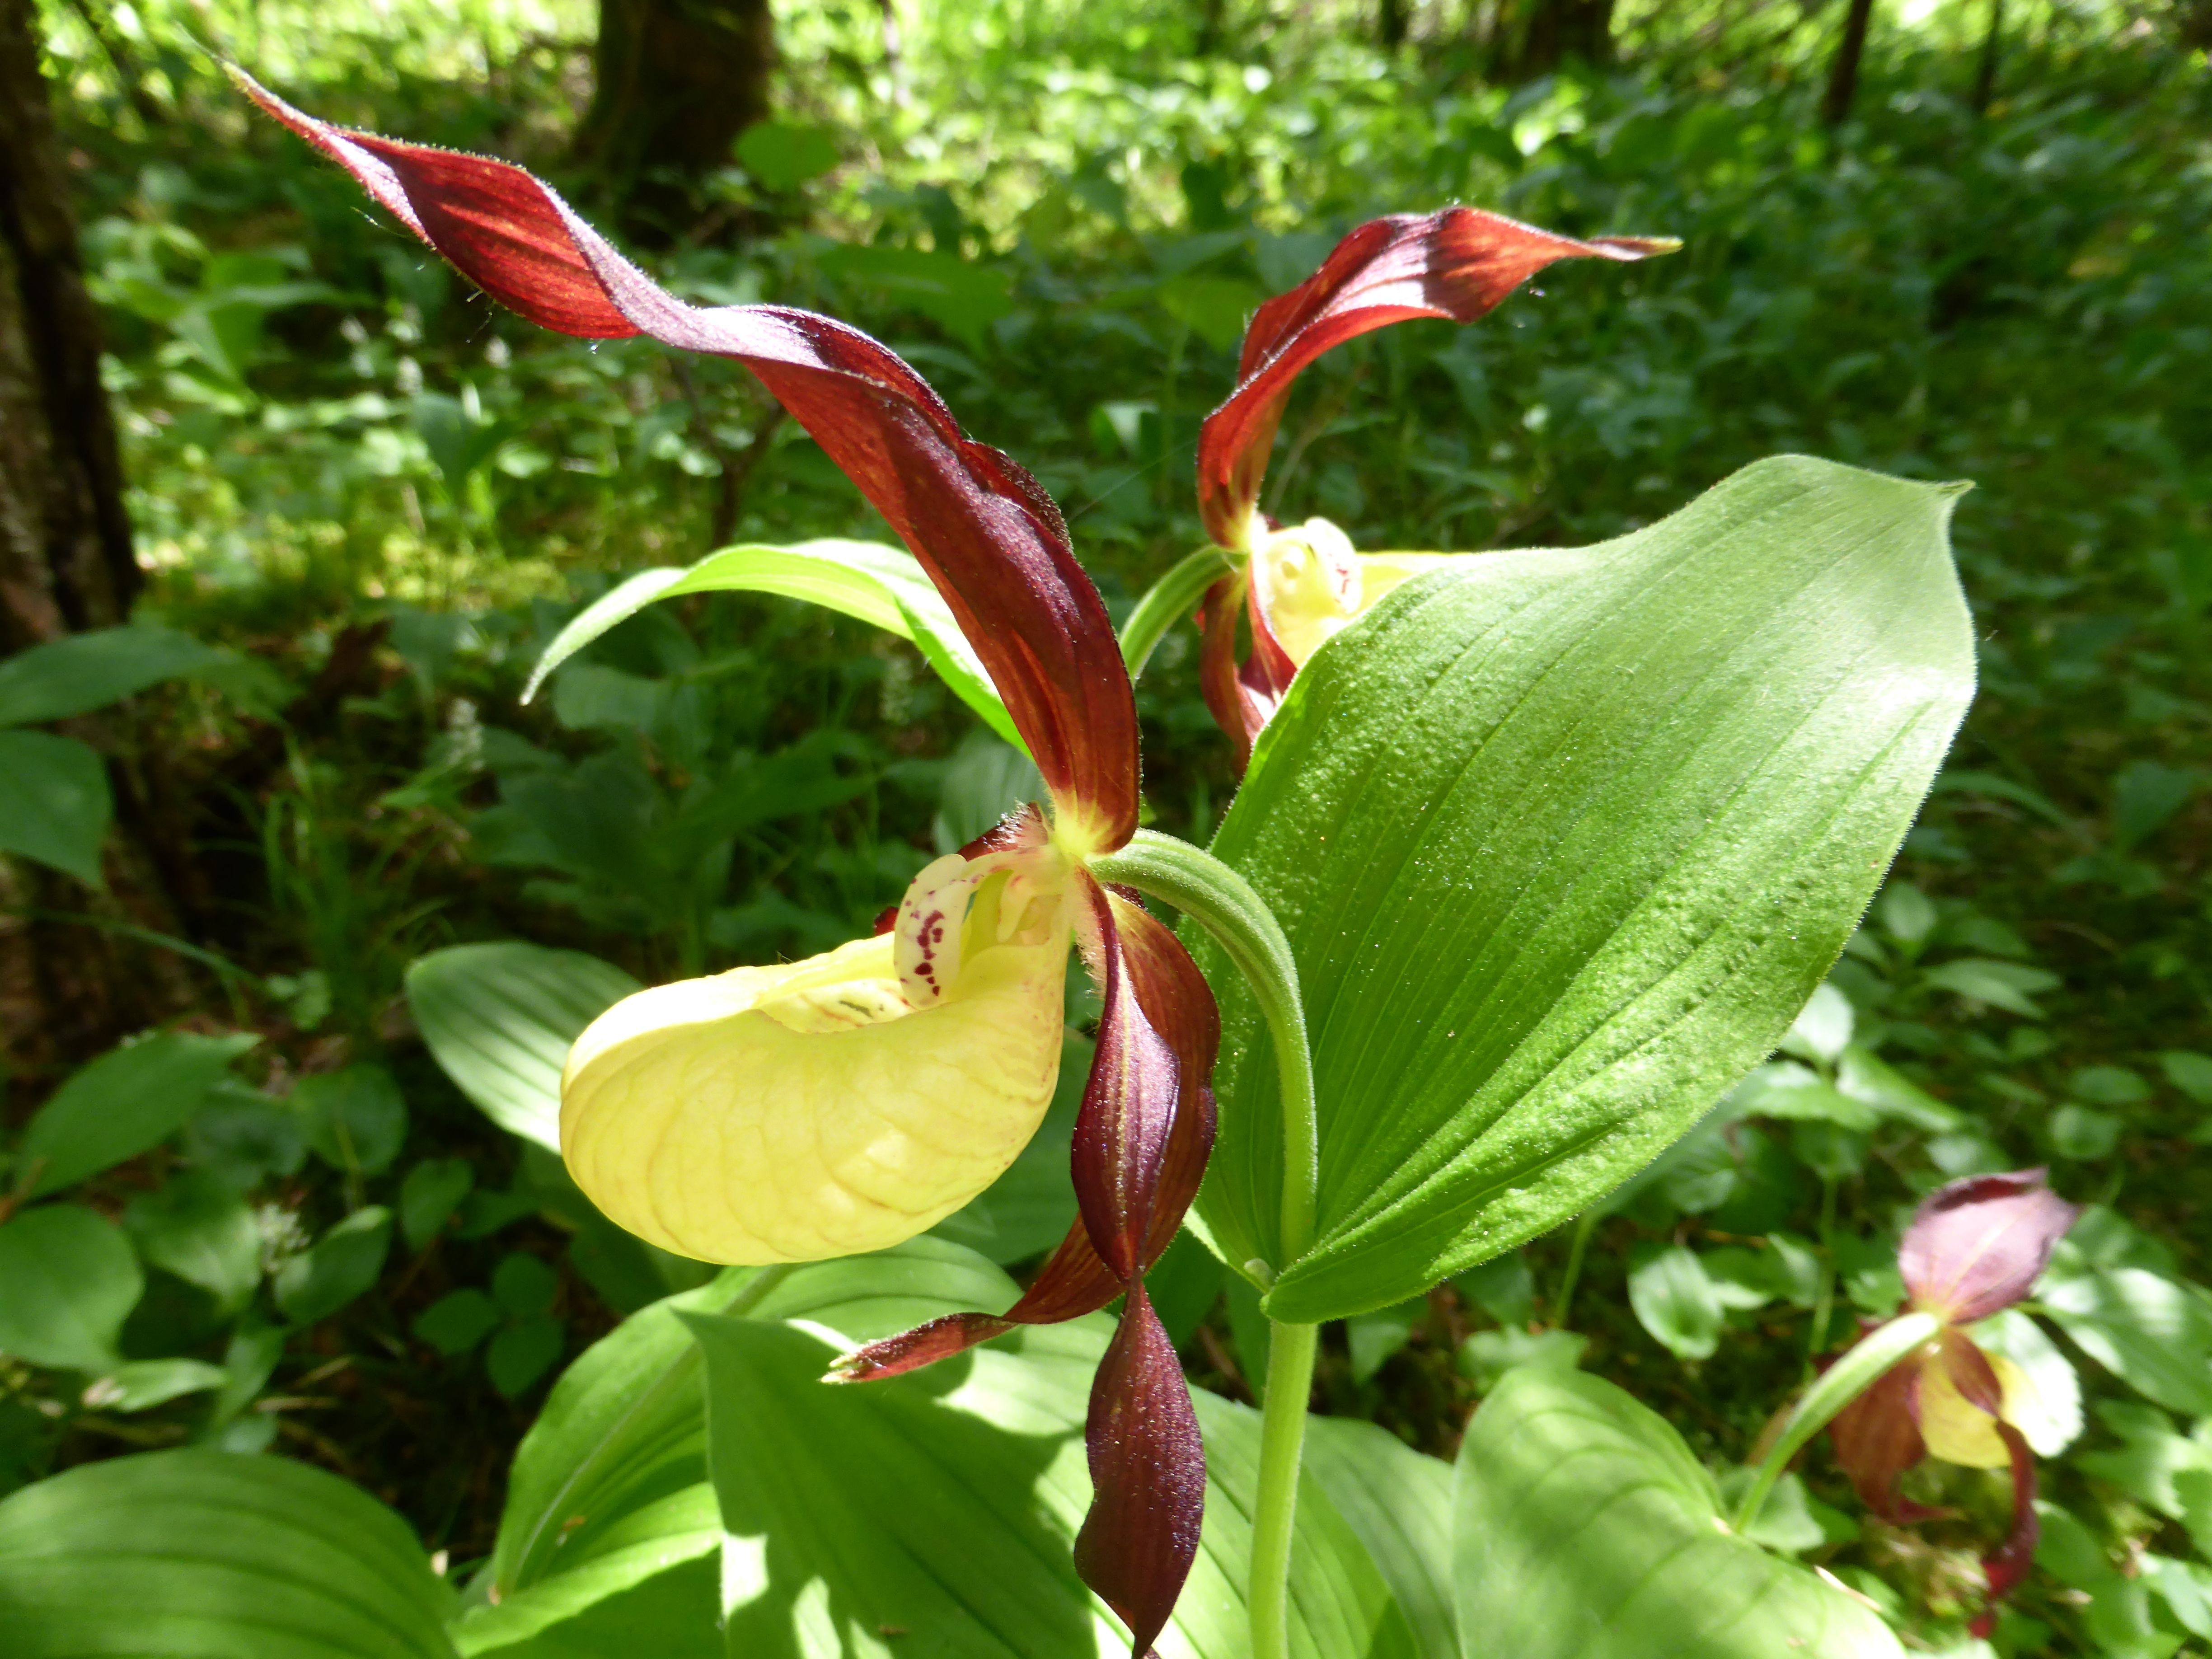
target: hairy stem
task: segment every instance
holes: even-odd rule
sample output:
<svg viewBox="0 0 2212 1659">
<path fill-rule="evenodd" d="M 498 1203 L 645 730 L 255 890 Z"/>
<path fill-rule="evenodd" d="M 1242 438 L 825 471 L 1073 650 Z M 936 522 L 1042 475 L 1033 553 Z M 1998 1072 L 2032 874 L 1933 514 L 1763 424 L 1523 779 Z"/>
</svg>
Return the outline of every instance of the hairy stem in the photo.
<svg viewBox="0 0 2212 1659">
<path fill-rule="evenodd" d="M 1138 678 L 1158 642 L 1176 621 L 1191 615 L 1211 584 L 1235 572 L 1228 556 L 1217 548 L 1206 547 L 1190 554 L 1173 566 L 1142 597 L 1121 631 L 1121 649 L 1131 679 Z"/>
<path fill-rule="evenodd" d="M 1265 1388 L 1259 1486 L 1253 1522 L 1249 1604 L 1254 1659 L 1286 1659 L 1289 1653 L 1289 1576 L 1304 1429 L 1317 1348 L 1318 1326 L 1272 1322 L 1270 1354 Z"/>
<path fill-rule="evenodd" d="M 1806 1392 L 1765 1461 L 1733 1519 L 1734 1530 L 1741 1534 L 1753 1523 L 1777 1481 L 1796 1454 L 1847 1405 L 1905 1357 L 1940 1332 L 1941 1323 L 1933 1314 L 1907 1313 L 1870 1333 L 1820 1375 Z"/>
</svg>

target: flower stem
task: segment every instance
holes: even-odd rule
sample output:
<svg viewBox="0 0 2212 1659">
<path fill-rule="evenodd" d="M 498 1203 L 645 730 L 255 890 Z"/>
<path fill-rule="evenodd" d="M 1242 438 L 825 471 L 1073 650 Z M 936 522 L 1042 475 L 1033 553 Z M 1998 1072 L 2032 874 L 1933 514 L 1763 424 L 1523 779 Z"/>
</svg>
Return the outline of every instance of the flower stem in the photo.
<svg viewBox="0 0 2212 1659">
<path fill-rule="evenodd" d="M 1805 1394 L 1768 1455 L 1733 1519 L 1734 1530 L 1741 1534 L 1754 1522 L 1770 1492 L 1796 1453 L 1859 1395 L 1942 1328 L 1935 1315 L 1915 1312 L 1903 1315 L 1865 1336 L 1819 1376 Z"/>
<path fill-rule="evenodd" d="M 1824 1176 L 1820 1230 L 1820 1269 L 1814 1310 L 1808 1334 L 1807 1360 L 1808 1365 L 1826 1349 L 1837 1278 L 1835 1257 L 1835 1218 L 1838 1184 L 1832 1176 Z"/>
<path fill-rule="evenodd" d="M 1265 902 L 1238 873 L 1203 849 L 1170 836 L 1141 830 L 1118 852 L 1092 857 L 1089 867 L 1099 878 L 1133 888 L 1193 917 L 1221 945 L 1249 985 L 1270 1029 L 1280 1083 L 1285 1146 L 1279 1260 L 1272 1265 L 1279 1273 L 1312 1245 L 1317 1206 L 1318 1167 L 1317 1110 L 1296 963 L 1288 941 Z"/>
<path fill-rule="evenodd" d="M 1552 1329 L 1565 1329 L 1589 1238 L 1600 1217 L 1598 1209 L 1595 1207 L 1587 1210 L 1577 1218 L 1568 1259 L 1548 1323 Z"/>
<path fill-rule="evenodd" d="M 1121 631 L 1121 647 L 1130 678 L 1138 678 L 1160 639 L 1176 621 L 1190 615 L 1211 584 L 1235 572 L 1227 555 L 1210 545 L 1188 556 L 1170 569 L 1142 597 Z"/>
<path fill-rule="evenodd" d="M 1090 861 L 1094 874 L 1159 899 L 1195 919 L 1220 944 L 1252 990 L 1270 1029 L 1280 1083 L 1285 1163 L 1275 1271 L 1297 1260 L 1314 1243 L 1318 1205 L 1318 1122 L 1316 1094 L 1295 958 L 1285 936 L 1266 903 L 1237 872 L 1195 846 L 1141 830 L 1127 847 Z M 1254 1659 L 1288 1659 L 1288 1583 L 1304 1429 L 1317 1348 L 1318 1326 L 1271 1321 L 1269 1359 L 1264 1387 L 1260 1477 L 1255 1504 L 1248 1600 Z"/>
<path fill-rule="evenodd" d="M 1304 1428 L 1317 1348 L 1317 1325 L 1273 1322 L 1265 1389 L 1259 1486 L 1253 1521 L 1249 1597 L 1253 1659 L 1287 1659 L 1289 1650 L 1289 1577 Z"/>
</svg>

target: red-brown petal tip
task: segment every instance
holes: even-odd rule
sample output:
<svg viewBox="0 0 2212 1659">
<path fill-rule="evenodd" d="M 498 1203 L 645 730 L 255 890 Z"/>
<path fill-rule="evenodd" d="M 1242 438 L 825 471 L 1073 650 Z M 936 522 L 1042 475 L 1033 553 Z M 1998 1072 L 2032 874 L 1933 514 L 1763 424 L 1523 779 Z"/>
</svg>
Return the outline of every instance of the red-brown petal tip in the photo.
<svg viewBox="0 0 2212 1659">
<path fill-rule="evenodd" d="M 1285 401 L 1297 373 L 1335 345 L 1392 323 L 1424 317 L 1471 322 L 1492 310 L 1521 283 L 1559 258 L 1575 258 L 1635 260 L 1679 248 L 1674 239 L 1607 237 L 1577 241 L 1474 209 L 1454 206 L 1429 215 L 1394 215 L 1364 224 L 1342 239 L 1312 278 L 1260 306 L 1245 335 L 1237 387 L 1201 429 L 1198 454 L 1198 491 L 1201 515 L 1209 533 L 1224 547 L 1242 547 Z"/>
<path fill-rule="evenodd" d="M 866 333 L 813 313 L 769 305 L 696 308 L 656 285 L 529 172 L 505 161 L 400 142 L 316 120 L 233 70 L 240 85 L 267 112 L 343 166 L 368 193 L 486 292 L 534 323 L 574 336 L 599 338 L 645 334 L 673 349 L 730 356 L 750 368 L 884 516 L 925 567 L 989 672 L 1059 805 L 1079 811 L 1106 845 L 1119 847 L 1134 832 L 1139 811 L 1138 732 L 1133 698 L 1109 611 L 1074 555 L 1060 512 L 1035 479 L 1002 453 L 967 438 L 942 400 L 911 366 Z"/>
<path fill-rule="evenodd" d="M 1939 1188 L 1923 1201 L 1905 1232 L 1898 1253 L 1899 1271 L 1914 1305 L 1954 1325 L 1971 1324 L 2012 1306 L 2027 1296 L 2058 1243 L 2081 1212 L 2050 1190 L 2044 1169 L 2008 1173 L 1966 1177 Z"/>
<path fill-rule="evenodd" d="M 1130 1628 L 1133 1654 L 1146 1656 L 1172 1613 L 1198 1547 L 1205 1501 L 1205 1459 L 1197 1422 L 1178 1358 L 1139 1281 L 1132 1285 L 1117 1333 L 1094 1380 L 1085 1436 L 1095 1495 L 1074 1547 L 1078 1573 Z"/>
</svg>

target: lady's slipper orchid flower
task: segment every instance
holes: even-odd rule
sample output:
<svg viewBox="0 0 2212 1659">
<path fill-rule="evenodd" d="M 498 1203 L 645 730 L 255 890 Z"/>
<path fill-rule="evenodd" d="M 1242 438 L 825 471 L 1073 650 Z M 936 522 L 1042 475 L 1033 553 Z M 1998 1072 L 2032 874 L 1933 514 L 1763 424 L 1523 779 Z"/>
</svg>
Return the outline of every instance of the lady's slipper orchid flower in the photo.
<svg viewBox="0 0 2212 1659">
<path fill-rule="evenodd" d="M 1119 1328 L 1094 1382 L 1086 1437 L 1097 1495 L 1075 1548 L 1079 1569 L 1147 1650 L 1168 1619 L 1196 1548 L 1204 1495 L 1204 1458 L 1184 1377 L 1143 1283 L 1192 1201 L 1212 1141 L 1218 1018 L 1208 987 L 1173 933 L 1086 866 L 1127 843 L 1137 827 L 1139 779 L 1134 700 L 1109 614 L 1073 554 L 1057 507 L 1010 458 L 965 438 L 946 406 L 907 363 L 866 335 L 815 313 L 769 306 L 694 308 L 653 284 L 537 179 L 509 164 L 338 129 L 293 109 L 240 76 L 264 109 L 336 160 L 434 251 L 527 319 L 584 338 L 634 337 L 732 357 L 750 368 L 891 524 L 929 574 L 989 672 L 1047 784 L 1050 813 L 1032 806 L 919 875 L 878 934 L 799 963 L 737 970 L 647 990 L 617 1003 L 578 1038 L 563 1076 L 561 1139 L 567 1164 L 592 1200 L 626 1229 L 679 1254 L 735 1264 L 811 1260 L 880 1249 L 919 1233 L 977 1194 L 1009 1165 L 1041 1121 L 1055 1088 L 1071 939 L 1103 991 L 1103 1019 L 1073 1148 L 1079 1218 L 1035 1286 L 1007 1313 L 945 1319 L 842 1360 L 842 1380 L 897 1375 L 1020 1324 L 1072 1319 L 1126 1297 Z"/>
<path fill-rule="evenodd" d="M 2011 1468 L 2014 1516 L 2008 1537 L 1983 1563 L 1991 1598 L 2003 1597 L 2021 1582 L 2031 1564 L 2039 1533 L 2034 1509 L 2035 1476 L 2030 1447 L 2011 1415 L 2029 1390 L 2027 1379 L 2011 1361 L 1978 1347 L 1966 1328 L 2025 1299 L 2080 1212 L 2049 1190 L 2043 1170 L 1964 1178 L 1939 1188 L 1921 1203 L 1901 1242 L 1898 1260 L 1911 1309 L 1941 1321 L 1939 1332 L 1840 1412 L 1829 1426 L 1839 1461 L 1869 1510 L 1896 1524 L 1935 1518 L 1940 1514 L 1900 1497 L 1899 1478 L 1927 1457 L 1973 1468 Z"/>
<path fill-rule="evenodd" d="M 1638 260 L 1679 247 L 1673 239 L 1602 238 L 1577 241 L 1471 208 L 1455 207 L 1425 216 L 1392 216 L 1364 224 L 1342 240 L 1312 278 L 1259 307 L 1244 337 L 1236 389 L 1203 424 L 1197 454 L 1199 507 L 1206 532 L 1221 549 L 1247 559 L 1243 575 L 1223 578 L 1206 594 L 1202 689 L 1216 719 L 1245 753 L 1311 652 L 1401 583 L 1452 555 L 1355 551 L 1341 530 L 1322 518 L 1279 527 L 1258 510 L 1261 489 L 1276 431 L 1297 374 L 1334 346 L 1393 323 L 1426 317 L 1469 323 L 1489 313 L 1528 278 L 1563 258 Z M 1241 665 L 1235 658 L 1239 600 L 1250 618 L 1251 651 Z"/>
</svg>

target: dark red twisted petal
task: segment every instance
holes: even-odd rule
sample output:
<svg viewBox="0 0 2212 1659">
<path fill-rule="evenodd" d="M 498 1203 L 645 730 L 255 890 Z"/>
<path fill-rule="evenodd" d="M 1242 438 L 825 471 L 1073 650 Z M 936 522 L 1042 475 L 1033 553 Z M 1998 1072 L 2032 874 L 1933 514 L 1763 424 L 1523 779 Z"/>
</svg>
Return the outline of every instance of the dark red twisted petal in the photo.
<svg viewBox="0 0 2212 1659">
<path fill-rule="evenodd" d="M 1239 775 L 1249 763 L 1253 744 L 1284 696 L 1295 672 L 1255 605 L 1248 606 L 1249 578 L 1242 575 L 1223 579 L 1208 589 L 1201 611 L 1200 690 L 1217 723 L 1236 745 Z M 1255 648 L 1241 666 L 1235 655 L 1238 616 L 1249 611 Z"/>
<path fill-rule="evenodd" d="M 1963 1333 L 1950 1330 L 1943 1334 L 1940 1358 L 1963 1400 L 1991 1417 L 2008 1453 L 2013 1485 L 2013 1516 L 2008 1535 L 1982 1562 L 1991 1601 L 2002 1599 L 2025 1580 L 2030 1570 L 2039 1534 L 2039 1521 L 2034 1508 L 2036 1479 L 2032 1451 L 2021 1431 L 2003 1417 L 2003 1386 L 1984 1353 Z"/>
<path fill-rule="evenodd" d="M 1133 1283 L 1117 1333 L 1095 1377 L 1085 1429 L 1088 1458 L 1096 1496 L 1074 1545 L 1074 1560 L 1081 1577 L 1129 1626 L 1133 1653 L 1147 1656 L 1172 1612 L 1200 1543 L 1205 1493 L 1205 1462 L 1198 1425 L 1180 1362 L 1139 1279 Z"/>
<path fill-rule="evenodd" d="M 2054 1248 L 2081 1213 L 2050 1190 L 2044 1169 L 2016 1172 L 1966 1177 L 1941 1187 L 1922 1201 L 1904 1236 L 1898 1253 L 1900 1273 L 1915 1307 L 1936 1315 L 1951 1325 L 1971 1324 L 2010 1307 L 2027 1297 L 2046 1265 Z"/>
<path fill-rule="evenodd" d="M 1130 896 L 1078 873 L 1079 939 L 1104 996 L 1097 1048 L 1077 1127 L 1072 1168 L 1082 1215 L 1034 1284 L 1006 1313 L 951 1315 L 844 1356 L 830 1374 L 838 1382 L 890 1378 L 953 1355 L 1020 1324 L 1058 1322 L 1094 1311 L 1126 1294 L 1120 1325 L 1094 1384 L 1085 1433 L 1096 1494 L 1075 1549 L 1079 1571 L 1131 1628 L 1137 1653 L 1145 1653 L 1168 1619 L 1194 1554 L 1204 1499 L 1204 1456 L 1180 1365 L 1145 1291 L 1143 1275 L 1172 1242 L 1201 1180 L 1216 1129 L 1211 1075 L 1219 1042 L 1218 1013 L 1208 987 L 1176 936 Z"/>
<path fill-rule="evenodd" d="M 1921 1360 L 1917 1353 L 1897 1364 L 1835 1416 L 1828 1429 L 1837 1457 L 1863 1504 L 1873 1512 L 1896 1525 L 1932 1518 L 1937 1512 L 1903 1499 L 1897 1487 L 1903 1474 L 1923 1461 L 1928 1453 L 1918 1425 L 1917 1401 Z"/>
<path fill-rule="evenodd" d="M 1673 240 L 1608 237 L 1583 241 L 1555 235 L 1491 213 L 1457 206 L 1424 216 L 1398 215 L 1371 221 L 1344 237 L 1312 278 L 1260 307 L 1245 334 L 1237 389 L 1203 425 L 1198 449 L 1198 492 L 1202 520 L 1218 544 L 1241 547 L 1249 514 L 1259 496 L 1272 442 L 1293 380 L 1305 367 L 1337 344 L 1395 322 L 1425 317 L 1472 322 L 1496 307 L 1522 282 L 1561 258 L 1595 258 L 1630 262 L 1675 248 Z"/>
<path fill-rule="evenodd" d="M 928 571 L 989 672 L 1060 808 L 1078 808 L 1107 846 L 1120 846 L 1135 829 L 1138 814 L 1138 736 L 1133 700 L 1108 611 L 1073 555 L 1058 507 L 1027 473 L 1001 453 L 967 439 L 945 404 L 911 367 L 869 336 L 825 317 L 781 307 L 692 307 L 657 286 L 574 214 L 549 186 L 511 164 L 337 128 L 298 112 L 240 74 L 240 85 L 270 114 L 343 165 L 373 197 L 482 289 L 533 323 L 591 339 L 647 335 L 672 348 L 734 357 L 751 369 L 881 513 Z"/>
</svg>

